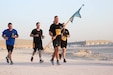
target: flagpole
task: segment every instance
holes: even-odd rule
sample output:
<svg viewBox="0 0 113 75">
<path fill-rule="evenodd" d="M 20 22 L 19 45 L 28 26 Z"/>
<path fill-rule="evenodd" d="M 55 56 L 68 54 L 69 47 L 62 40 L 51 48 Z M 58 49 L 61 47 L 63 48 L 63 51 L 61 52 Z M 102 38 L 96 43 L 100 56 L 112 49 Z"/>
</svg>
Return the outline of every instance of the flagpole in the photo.
<svg viewBox="0 0 113 75">
<path fill-rule="evenodd" d="M 66 26 L 70 21 L 70 17 L 69 19 L 64 25 Z"/>
<path fill-rule="evenodd" d="M 48 46 L 52 43 L 53 39 L 52 38 L 46 46 L 45 46 L 44 50 L 46 50 Z"/>
</svg>

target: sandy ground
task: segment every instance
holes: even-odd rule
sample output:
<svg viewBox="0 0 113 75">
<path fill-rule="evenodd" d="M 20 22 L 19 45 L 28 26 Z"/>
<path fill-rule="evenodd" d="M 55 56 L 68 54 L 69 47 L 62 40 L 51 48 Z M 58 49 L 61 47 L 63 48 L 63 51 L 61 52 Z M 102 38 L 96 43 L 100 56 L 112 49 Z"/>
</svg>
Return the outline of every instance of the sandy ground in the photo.
<svg viewBox="0 0 113 75">
<path fill-rule="evenodd" d="M 0 75 L 113 75 L 113 61 L 98 61 L 88 60 L 90 61 L 84 60 L 68 59 L 67 58 L 67 63 L 63 63 L 62 59 L 61 62 L 60 60 L 61 65 L 52 65 L 50 62 L 51 54 L 47 56 L 46 53 L 43 53 L 43 57 L 44 63 L 39 63 L 39 59 L 37 55 L 34 56 L 34 61 L 32 62 L 30 62 L 31 55 L 32 51 L 32 49 L 23 49 L 19 50 L 14 50 L 13 55 L 12 54 L 14 63 L 13 65 L 7 64 L 5 58 L 7 54 L 7 51 L 5 50 L 0 50 Z"/>
</svg>

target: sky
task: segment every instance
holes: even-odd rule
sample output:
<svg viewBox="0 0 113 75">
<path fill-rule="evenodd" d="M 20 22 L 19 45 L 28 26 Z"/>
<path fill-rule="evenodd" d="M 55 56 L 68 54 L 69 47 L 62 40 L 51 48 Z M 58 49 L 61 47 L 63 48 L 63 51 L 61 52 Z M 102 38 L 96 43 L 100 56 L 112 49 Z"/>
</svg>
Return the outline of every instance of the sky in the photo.
<svg viewBox="0 0 113 75">
<path fill-rule="evenodd" d="M 45 36 L 45 39 L 43 39 L 44 44 L 48 43 L 50 40 L 49 31 L 48 31 L 50 26 L 53 22 L 54 18 L 54 16 L 58 15 L 59 17 L 59 22 L 62 23 L 66 23 L 68 20 L 81 6 L 82 4 L 86 5 L 81 9 L 80 13 L 82 18 L 75 17 L 73 23 L 69 22 L 66 27 L 69 31 L 71 36 L 68 40 L 70 42 L 78 41 L 91 40 L 109 40 L 113 41 L 113 7 L 113 0 L 74 0 L 0 0 L 0 32 L 2 35 L 2 31 L 5 29 L 7 29 L 7 24 L 10 22 L 12 22 L 14 28 L 18 31 L 19 35 L 19 39 L 31 39 L 33 38 L 29 37 L 30 33 L 31 33 L 32 29 L 36 28 L 36 22 L 40 22 L 41 24 L 41 29 L 42 29 Z M 2 36 L 1 38 L 0 36 L 0 40 L 3 40 Z"/>
</svg>

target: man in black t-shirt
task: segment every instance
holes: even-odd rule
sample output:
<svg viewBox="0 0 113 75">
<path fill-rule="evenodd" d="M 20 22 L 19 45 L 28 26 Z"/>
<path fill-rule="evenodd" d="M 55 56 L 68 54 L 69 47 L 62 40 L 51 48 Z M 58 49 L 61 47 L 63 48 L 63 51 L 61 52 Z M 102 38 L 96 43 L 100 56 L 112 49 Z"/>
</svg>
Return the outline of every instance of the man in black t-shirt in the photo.
<svg viewBox="0 0 113 75">
<path fill-rule="evenodd" d="M 59 56 L 61 60 L 61 56 L 63 56 L 63 62 L 66 63 L 67 62 L 66 59 L 66 54 L 67 42 L 67 37 L 71 37 L 70 36 L 68 29 L 65 28 L 65 25 L 63 25 L 63 28 L 61 32 L 62 34 L 61 43 L 62 53 L 58 55 L 61 55 Z"/>
<path fill-rule="evenodd" d="M 58 16 L 55 16 L 54 19 L 54 23 L 50 26 L 49 33 L 53 40 L 54 52 L 52 56 L 52 57 L 51 61 L 54 66 L 54 59 L 56 56 L 57 62 L 57 64 L 60 65 L 59 60 L 59 52 L 61 44 L 61 30 L 63 26 L 63 25 L 59 23 L 59 19 Z"/>
<path fill-rule="evenodd" d="M 33 48 L 34 50 L 32 54 L 31 61 L 33 61 L 33 57 L 37 50 L 38 48 L 38 50 L 40 61 L 41 64 L 43 61 L 41 58 L 41 51 L 43 50 L 42 41 L 42 40 L 44 37 L 42 29 L 40 29 L 40 22 L 37 22 L 36 24 L 36 28 L 32 30 L 31 35 L 30 33 L 30 37 L 33 37 Z"/>
</svg>

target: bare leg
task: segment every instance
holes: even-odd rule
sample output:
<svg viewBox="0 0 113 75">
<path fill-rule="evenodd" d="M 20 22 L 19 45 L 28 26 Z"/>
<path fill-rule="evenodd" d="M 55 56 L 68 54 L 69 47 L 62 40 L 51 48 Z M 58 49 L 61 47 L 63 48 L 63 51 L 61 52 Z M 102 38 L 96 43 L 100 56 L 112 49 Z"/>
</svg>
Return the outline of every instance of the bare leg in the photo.
<svg viewBox="0 0 113 75">
<path fill-rule="evenodd" d="M 34 56 L 36 52 L 34 51 L 33 50 L 32 57 Z"/>
<path fill-rule="evenodd" d="M 52 58 L 54 61 L 55 56 L 58 61 L 59 59 L 59 51 L 60 47 L 58 46 L 59 47 L 55 47 L 54 54 L 53 52 Z"/>
<path fill-rule="evenodd" d="M 56 47 L 56 59 L 59 60 L 59 54 L 60 46 Z"/>
<path fill-rule="evenodd" d="M 53 48 L 55 49 L 53 54 L 52 57 L 51 62 L 53 66 L 54 64 L 54 59 L 56 56 L 57 62 L 57 64 L 60 65 L 59 60 L 59 54 L 60 46 Z"/>
<path fill-rule="evenodd" d="M 39 50 L 39 53 L 40 63 L 43 63 L 44 62 L 41 57 L 42 57 L 41 52 L 41 50 Z"/>
<path fill-rule="evenodd" d="M 10 50 L 8 53 L 8 57 L 11 62 L 12 60 L 12 56 L 11 58 L 12 52 Z"/>
<path fill-rule="evenodd" d="M 53 61 L 56 56 L 56 48 L 54 48 L 54 51 L 52 55 L 52 59 Z"/>
<path fill-rule="evenodd" d="M 33 51 L 31 58 L 31 63 L 33 60 L 33 56 L 35 55 L 36 51 Z"/>
<path fill-rule="evenodd" d="M 59 56 L 58 53 L 59 55 L 58 51 L 58 47 L 55 47 L 54 50 L 51 61 L 52 65 L 54 65 L 54 58 L 56 57 L 57 60 L 59 60 Z"/>
<path fill-rule="evenodd" d="M 57 65 L 60 65 L 59 60 L 59 54 L 60 46 L 56 47 L 56 53 Z"/>
<path fill-rule="evenodd" d="M 11 51 L 9 51 L 7 57 L 6 58 L 8 64 L 9 62 L 9 58 L 10 60 L 11 61 L 12 61 L 11 56 Z"/>
<path fill-rule="evenodd" d="M 66 48 L 64 48 L 62 49 L 62 53 L 64 61 L 64 62 L 68 62 L 66 60 Z"/>
<path fill-rule="evenodd" d="M 66 48 L 63 48 L 62 51 L 63 59 L 67 58 L 66 57 Z"/>
<path fill-rule="evenodd" d="M 39 52 L 39 57 L 41 60 L 41 50 L 37 51 Z"/>
<path fill-rule="evenodd" d="M 12 53 L 13 52 L 9 51 L 7 56 L 6 59 L 8 64 L 10 59 L 10 64 L 12 65 L 13 64 L 12 57 L 11 58 Z"/>
</svg>

